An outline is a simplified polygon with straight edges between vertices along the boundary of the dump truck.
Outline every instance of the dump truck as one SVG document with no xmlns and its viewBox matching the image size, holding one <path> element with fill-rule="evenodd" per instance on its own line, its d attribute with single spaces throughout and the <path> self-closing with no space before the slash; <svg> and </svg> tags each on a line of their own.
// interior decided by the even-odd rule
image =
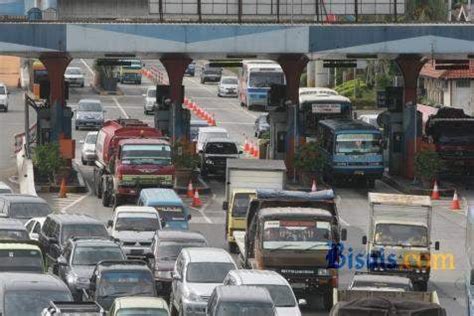
<svg viewBox="0 0 474 316">
<path fill-rule="evenodd" d="M 245 231 L 245 219 L 249 203 L 251 198 L 255 197 L 256 190 L 262 188 L 284 190 L 286 175 L 286 167 L 284 161 L 280 160 L 261 160 L 239 159 L 227 159 L 225 193 L 225 200 L 223 203 L 223 208 L 226 212 L 225 236 L 228 243 L 229 251 L 233 253 L 237 253 L 238 249 L 233 236 L 233 231 Z"/>
<path fill-rule="evenodd" d="M 325 309 L 329 310 L 332 306 L 333 289 L 338 287 L 338 270 L 332 263 L 330 259 L 333 245 L 346 238 L 347 232 L 339 227 L 339 220 L 332 189 L 311 193 L 294 191 L 274 190 L 257 190 L 255 198 L 251 200 L 246 217 L 246 231 L 234 231 L 234 237 L 239 248 L 241 265 L 246 268 L 253 269 L 269 269 L 277 272 L 287 279 L 298 298 L 306 299 L 310 305 L 315 304 L 321 296 Z"/>
<path fill-rule="evenodd" d="M 365 290 L 335 290 L 333 299 L 334 305 L 329 315 L 334 316 L 372 315 L 392 315 L 394 316 L 415 315 L 446 316 L 446 310 L 440 306 L 438 296 L 436 292 L 412 292 Z"/>
<path fill-rule="evenodd" d="M 161 136 L 161 132 L 136 119 L 119 119 L 105 122 L 98 134 L 95 151 L 96 155 L 94 170 L 94 189 L 98 198 L 102 198 L 102 204 L 106 206 L 123 204 L 128 201 L 134 203 L 142 188 L 153 187 L 173 187 L 175 169 L 171 157 L 171 148 L 169 142 Z"/>
<path fill-rule="evenodd" d="M 105 316 L 106 314 L 103 308 L 94 302 L 67 302 L 51 301 L 49 307 L 45 308 L 40 316 L 48 316 L 73 315 L 78 316 L 82 315 L 87 316 Z"/>
<path fill-rule="evenodd" d="M 368 236 L 363 236 L 362 243 L 366 245 L 366 252 L 368 256 L 368 271 L 385 274 L 394 274 L 410 278 L 416 290 L 426 291 L 432 264 L 432 242 L 431 238 L 432 218 L 432 207 L 430 198 L 426 196 L 374 193 L 369 193 L 369 227 Z M 439 251 L 439 242 L 434 242 L 434 249 Z"/>
</svg>

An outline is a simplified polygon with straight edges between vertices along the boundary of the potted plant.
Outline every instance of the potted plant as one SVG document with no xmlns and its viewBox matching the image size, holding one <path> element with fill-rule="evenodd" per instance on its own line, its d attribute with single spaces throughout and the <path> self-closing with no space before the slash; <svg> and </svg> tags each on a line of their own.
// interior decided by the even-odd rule
<svg viewBox="0 0 474 316">
<path fill-rule="evenodd" d="M 184 141 L 174 141 L 172 148 L 172 160 L 177 172 L 175 174 L 178 183 L 183 183 L 182 181 L 188 182 L 193 177 L 193 173 L 198 166 L 200 161 L 199 157 L 196 153 L 192 144 L 188 143 Z"/>
<path fill-rule="evenodd" d="M 317 142 L 309 142 L 305 144 L 300 145 L 295 155 L 294 164 L 297 171 L 300 176 L 300 181 L 302 185 L 308 186 L 312 184 L 313 179 L 321 183 L 323 174 L 324 166 L 324 158 L 322 155 L 320 147 Z"/>
<path fill-rule="evenodd" d="M 61 173 L 64 173 L 65 161 L 61 156 L 59 146 L 59 144 L 55 143 L 49 143 L 51 144 L 40 145 L 35 148 L 32 160 L 35 170 L 35 174 L 37 174 L 39 179 L 45 179 L 51 187 L 52 186 L 58 184 L 57 180 L 63 176 Z"/>
<path fill-rule="evenodd" d="M 415 170 L 416 176 L 422 181 L 424 188 L 430 188 L 433 182 L 437 177 L 442 168 L 443 164 L 437 152 L 431 149 L 423 149 L 416 154 L 415 159 Z"/>
</svg>

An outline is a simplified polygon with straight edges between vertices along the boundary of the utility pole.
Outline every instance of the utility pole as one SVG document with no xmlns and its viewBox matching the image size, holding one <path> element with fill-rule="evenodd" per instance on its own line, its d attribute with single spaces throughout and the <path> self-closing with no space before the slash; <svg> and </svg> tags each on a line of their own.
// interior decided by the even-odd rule
<svg viewBox="0 0 474 316">
<path fill-rule="evenodd" d="M 451 22 L 452 20 L 452 0 L 448 0 L 448 21 Z"/>
</svg>

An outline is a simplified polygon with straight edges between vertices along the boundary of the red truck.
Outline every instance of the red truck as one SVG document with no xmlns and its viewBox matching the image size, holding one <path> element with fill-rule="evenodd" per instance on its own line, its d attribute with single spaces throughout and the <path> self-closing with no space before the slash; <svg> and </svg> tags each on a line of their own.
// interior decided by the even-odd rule
<svg viewBox="0 0 474 316">
<path fill-rule="evenodd" d="M 97 137 L 96 146 L 96 158 L 94 170 L 94 191 L 98 198 L 102 198 L 103 206 L 120 205 L 127 201 L 136 199 L 142 188 L 151 187 L 172 187 L 175 170 L 171 157 L 171 147 L 168 141 L 162 138 L 161 132 L 136 119 L 119 119 L 105 122 Z"/>
</svg>

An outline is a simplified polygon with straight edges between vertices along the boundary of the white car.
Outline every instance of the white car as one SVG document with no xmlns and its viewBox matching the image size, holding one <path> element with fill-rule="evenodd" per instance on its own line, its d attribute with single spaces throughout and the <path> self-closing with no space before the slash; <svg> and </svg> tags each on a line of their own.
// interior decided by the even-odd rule
<svg viewBox="0 0 474 316">
<path fill-rule="evenodd" d="M 65 82 L 67 82 L 70 86 L 75 85 L 77 85 L 81 87 L 84 87 L 85 83 L 84 75 L 82 72 L 81 68 L 77 67 L 67 67 L 65 71 L 64 78 Z"/>
<path fill-rule="evenodd" d="M 217 95 L 220 97 L 227 96 L 237 97 L 238 85 L 238 79 L 237 77 L 225 76 L 226 77 L 221 77 L 221 78 L 218 85 L 218 91 Z"/>
<path fill-rule="evenodd" d="M 273 271 L 261 270 L 243 270 L 233 270 L 229 272 L 224 281 L 223 284 L 229 286 L 235 285 L 239 286 L 243 285 L 248 286 L 253 286 L 266 288 L 270 294 L 274 303 L 276 311 L 278 316 L 301 316 L 299 305 L 306 305 L 304 300 L 297 301 L 292 289 L 287 280 L 277 273 Z"/>
<path fill-rule="evenodd" d="M 82 143 L 81 157 L 81 161 L 83 165 L 92 164 L 94 163 L 96 156 L 95 151 L 96 143 L 98 132 L 96 131 L 91 131 L 93 132 L 88 132 L 84 140 L 80 142 Z"/>
<path fill-rule="evenodd" d="M 206 315 L 207 303 L 212 293 L 217 286 L 221 285 L 229 271 L 237 269 L 237 266 L 230 254 L 223 249 L 215 248 L 200 247 L 198 248 L 184 248 L 181 252 L 176 261 L 172 277 L 172 291 L 170 297 L 170 303 L 171 315 L 177 314 L 186 316 L 191 315 Z"/>
<path fill-rule="evenodd" d="M 30 239 L 35 240 L 37 241 L 39 237 L 39 234 L 45 221 L 46 217 L 34 217 L 27 221 L 24 225 L 29 235 Z"/>
<path fill-rule="evenodd" d="M 204 145 L 207 141 L 208 139 L 215 138 L 224 138 L 228 139 L 229 138 L 229 134 L 226 129 L 218 127 L 200 127 L 198 131 L 198 136 L 196 148 L 197 153 L 198 153 L 203 150 Z"/>
<path fill-rule="evenodd" d="M 7 183 L 1 182 L 0 183 L 0 195 L 3 194 L 7 194 L 14 193 L 11 187 L 6 184 Z"/>
<path fill-rule="evenodd" d="M 147 115 L 154 112 L 155 108 L 157 105 L 156 93 L 157 93 L 156 87 L 149 87 L 146 92 L 147 93 L 143 95 L 145 98 L 144 110 L 144 114 Z"/>
<path fill-rule="evenodd" d="M 8 112 L 9 102 L 9 93 L 6 85 L 2 83 L 0 83 L 0 109 L 4 111 L 4 112 Z"/>
</svg>

